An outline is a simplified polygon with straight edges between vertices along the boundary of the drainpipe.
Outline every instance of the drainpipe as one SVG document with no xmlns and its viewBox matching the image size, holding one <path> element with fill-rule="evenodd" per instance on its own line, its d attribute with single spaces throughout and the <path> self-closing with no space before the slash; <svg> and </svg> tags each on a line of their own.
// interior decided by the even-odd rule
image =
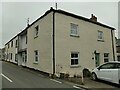
<svg viewBox="0 0 120 90">
<path fill-rule="evenodd" d="M 53 10 L 53 77 L 55 74 L 55 11 Z M 52 9 L 54 8 L 50 8 Z"/>
<path fill-rule="evenodd" d="M 115 51 L 114 46 L 114 42 L 113 37 L 114 39 L 113 34 L 113 30 L 111 30 L 111 34 L 112 40 L 112 44 L 113 56 L 114 62 L 115 60 Z"/>
<path fill-rule="evenodd" d="M 16 49 L 17 47 L 17 63 L 19 66 L 19 59 L 20 61 L 19 54 L 19 39 L 20 35 L 18 33 L 17 45 Z"/>
</svg>

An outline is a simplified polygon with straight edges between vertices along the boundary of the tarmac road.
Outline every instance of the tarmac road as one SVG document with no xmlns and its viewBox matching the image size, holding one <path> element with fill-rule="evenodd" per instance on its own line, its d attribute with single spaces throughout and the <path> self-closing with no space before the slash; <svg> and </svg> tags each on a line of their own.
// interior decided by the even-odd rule
<svg viewBox="0 0 120 90">
<path fill-rule="evenodd" d="M 72 90 L 78 90 L 78 89 L 82 90 L 82 88 L 78 87 L 68 84 L 64 83 L 54 79 L 51 79 L 39 73 L 32 70 L 29 70 L 29 69 L 18 66 L 11 63 L 2 61 L 2 74 L 1 72 L 2 80 L 2 88 L 68 88 Z"/>
</svg>

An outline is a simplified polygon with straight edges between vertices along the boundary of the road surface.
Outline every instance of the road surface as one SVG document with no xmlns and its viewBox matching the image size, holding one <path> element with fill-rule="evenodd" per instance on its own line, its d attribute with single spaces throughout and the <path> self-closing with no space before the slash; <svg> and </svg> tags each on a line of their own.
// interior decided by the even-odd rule
<svg viewBox="0 0 120 90">
<path fill-rule="evenodd" d="M 74 85 L 68 84 L 65 83 L 58 80 L 52 79 L 50 79 L 50 78 L 43 75 L 35 71 L 25 68 L 18 66 L 8 62 L 4 62 L 3 60 L 2 65 L 2 74 L 1 72 L 2 80 L 2 88 L 68 88 L 72 90 L 79 90 L 77 89 L 83 90 L 83 89 Z"/>
</svg>

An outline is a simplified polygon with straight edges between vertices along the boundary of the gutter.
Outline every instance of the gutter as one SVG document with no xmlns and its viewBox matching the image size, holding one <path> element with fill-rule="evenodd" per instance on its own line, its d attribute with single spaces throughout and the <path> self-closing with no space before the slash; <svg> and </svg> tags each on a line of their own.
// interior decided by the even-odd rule
<svg viewBox="0 0 120 90">
<path fill-rule="evenodd" d="M 113 34 L 113 30 L 111 30 L 111 34 L 112 40 L 112 44 L 113 56 L 114 62 L 115 60 L 115 52 L 114 49 L 115 51 L 114 46 Z"/>
</svg>

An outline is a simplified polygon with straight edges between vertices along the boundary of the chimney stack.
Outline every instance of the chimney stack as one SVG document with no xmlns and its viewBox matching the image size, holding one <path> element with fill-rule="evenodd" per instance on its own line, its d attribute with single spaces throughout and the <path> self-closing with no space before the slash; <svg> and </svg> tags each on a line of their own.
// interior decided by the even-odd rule
<svg viewBox="0 0 120 90">
<path fill-rule="evenodd" d="M 91 13 L 91 17 L 90 20 L 94 22 L 97 22 L 97 17 L 92 14 Z"/>
</svg>

